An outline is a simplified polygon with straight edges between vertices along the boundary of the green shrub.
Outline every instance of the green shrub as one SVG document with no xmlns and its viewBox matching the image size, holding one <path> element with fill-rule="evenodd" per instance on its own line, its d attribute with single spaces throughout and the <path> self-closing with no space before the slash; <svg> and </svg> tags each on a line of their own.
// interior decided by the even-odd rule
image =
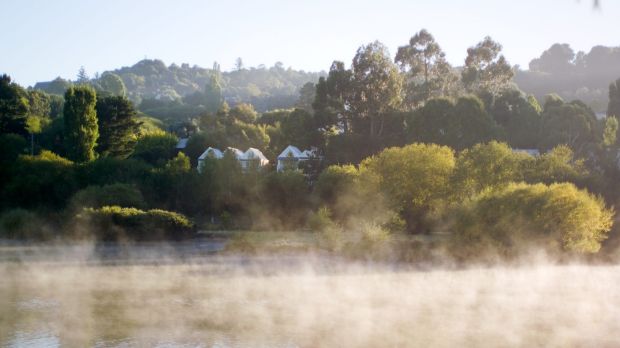
<svg viewBox="0 0 620 348">
<path fill-rule="evenodd" d="M 124 208 L 117 206 L 105 206 L 100 208 L 85 208 L 80 214 L 76 215 L 77 232 L 82 234 L 91 232 L 97 240 L 112 241 L 123 240 L 123 239 L 140 241 L 151 240 L 179 240 L 191 237 L 194 225 L 187 217 L 178 213 L 156 209 L 145 211 L 135 208 Z"/>
<path fill-rule="evenodd" d="M 25 240 L 43 240 L 49 238 L 49 234 L 46 228 L 42 225 L 41 221 L 37 215 L 30 211 L 22 209 L 13 209 L 3 213 L 0 217 L 0 238 L 4 239 Z"/>
<path fill-rule="evenodd" d="M 11 171 L 11 177 L 5 187 L 2 199 L 6 201 L 6 205 L 13 207 L 19 207 L 28 208 L 32 207 L 63 208 L 69 198 L 76 191 L 78 184 L 75 178 L 75 168 L 72 162 L 53 153 L 45 150 L 37 156 L 20 156 L 15 163 Z"/>
<path fill-rule="evenodd" d="M 594 196 L 586 191 L 577 189 L 573 184 L 566 183 L 547 185 L 542 184 L 530 185 L 522 183 L 510 184 L 503 188 L 485 191 L 472 201 L 461 206 L 456 215 L 453 238 L 450 243 L 450 250 L 459 258 L 476 258 L 493 256 L 506 257 L 515 257 L 533 248 L 542 249 L 551 253 L 561 252 L 594 253 L 600 249 L 602 241 L 606 239 L 612 224 L 613 211 L 606 208 L 602 199 Z"/>
<path fill-rule="evenodd" d="M 145 205 L 144 198 L 139 190 L 132 185 L 124 184 L 112 184 L 101 186 L 89 186 L 79 191 L 71 198 L 70 207 L 72 210 L 76 211 L 84 207 L 99 208 L 106 206 L 114 206 L 143 208 Z"/>
<path fill-rule="evenodd" d="M 337 224 L 332 221 L 331 212 L 328 207 L 322 207 L 315 213 L 311 213 L 307 222 L 309 228 L 316 233 L 318 233 L 318 237 L 319 245 L 324 248 L 331 251 L 340 251 L 344 243 L 344 237 L 342 228 Z"/>
</svg>

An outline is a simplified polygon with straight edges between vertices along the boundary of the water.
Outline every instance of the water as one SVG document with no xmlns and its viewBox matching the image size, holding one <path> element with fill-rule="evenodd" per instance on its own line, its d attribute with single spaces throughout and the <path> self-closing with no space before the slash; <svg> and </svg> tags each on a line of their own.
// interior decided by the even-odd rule
<svg viewBox="0 0 620 348">
<path fill-rule="evenodd" d="M 0 263 L 0 346 L 7 347 L 405 347 L 503 346 L 516 347 L 618 347 L 620 341 L 620 266 L 555 265 L 541 264 L 518 267 L 481 268 L 461 270 L 437 269 L 422 271 L 382 265 L 372 265 L 318 257 L 256 257 L 212 256 L 172 262 L 169 255 L 164 257 L 169 262 L 152 262 L 96 263 L 91 255 L 75 262 L 37 257 L 34 261 Z"/>
</svg>

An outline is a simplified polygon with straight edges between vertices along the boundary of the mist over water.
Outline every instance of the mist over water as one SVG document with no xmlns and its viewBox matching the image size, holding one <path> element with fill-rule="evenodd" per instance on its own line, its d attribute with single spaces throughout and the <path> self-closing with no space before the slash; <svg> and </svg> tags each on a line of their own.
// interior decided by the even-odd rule
<svg viewBox="0 0 620 348">
<path fill-rule="evenodd" d="M 398 347 L 421 346 L 428 347 L 481 346 L 612 347 L 620 345 L 620 267 L 615 265 L 596 266 L 579 264 L 555 265 L 541 261 L 521 266 L 504 266 L 457 269 L 442 267 L 420 270 L 394 265 L 361 263 L 321 256 L 276 256 L 264 257 L 217 256 L 175 262 L 171 257 L 165 262 L 130 262 L 119 264 L 95 263 L 91 256 L 78 260 L 28 260 L 20 262 L 4 261 L 0 266 L 0 347 L 36 346 L 53 347 L 129 347 L 137 346 L 180 347 Z"/>
</svg>

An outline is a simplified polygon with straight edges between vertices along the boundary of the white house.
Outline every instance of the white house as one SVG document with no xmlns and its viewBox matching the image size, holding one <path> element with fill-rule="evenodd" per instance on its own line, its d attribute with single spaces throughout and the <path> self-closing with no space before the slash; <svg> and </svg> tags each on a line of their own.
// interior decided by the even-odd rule
<svg viewBox="0 0 620 348">
<path fill-rule="evenodd" d="M 253 148 L 249 148 L 245 153 L 236 148 L 229 147 L 223 152 L 216 148 L 208 147 L 198 158 L 197 170 L 201 173 L 204 168 L 206 159 L 222 159 L 226 152 L 230 152 L 239 162 L 242 169 L 247 170 L 254 162 L 259 167 L 263 167 L 269 163 L 269 161 L 260 150 Z"/>
<path fill-rule="evenodd" d="M 270 162 L 263 153 L 259 150 L 255 148 L 249 148 L 243 155 L 239 160 L 243 169 L 247 169 L 254 163 L 260 167 L 266 166 Z"/>
<path fill-rule="evenodd" d="M 198 157 L 198 161 L 197 168 L 198 172 L 202 172 L 203 169 L 205 165 L 205 160 L 208 159 L 219 159 L 223 158 L 223 152 L 216 148 L 209 147 Z"/>
<path fill-rule="evenodd" d="M 307 150 L 301 151 L 296 146 L 289 145 L 277 158 L 278 162 L 277 167 L 277 171 L 280 172 L 289 169 L 298 169 L 301 162 L 311 160 L 320 160 L 321 158 L 317 153 L 316 149 Z"/>
</svg>

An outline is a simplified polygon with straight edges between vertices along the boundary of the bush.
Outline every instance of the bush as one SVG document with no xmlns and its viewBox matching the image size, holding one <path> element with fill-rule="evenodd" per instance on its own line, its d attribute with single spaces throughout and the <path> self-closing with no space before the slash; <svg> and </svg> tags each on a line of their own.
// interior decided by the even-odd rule
<svg viewBox="0 0 620 348">
<path fill-rule="evenodd" d="M 71 198 L 70 207 L 75 211 L 85 207 L 96 208 L 100 208 L 104 206 L 111 206 L 132 207 L 143 208 L 145 204 L 142 194 L 138 189 L 131 185 L 125 184 L 113 184 L 101 186 L 91 186 L 79 191 Z"/>
<path fill-rule="evenodd" d="M 49 238 L 49 234 L 46 228 L 43 227 L 40 219 L 35 213 L 22 209 L 14 209 L 4 212 L 0 217 L 0 238 L 6 239 L 23 240 L 43 240 Z"/>
<path fill-rule="evenodd" d="M 602 199 L 594 196 L 586 191 L 577 189 L 573 184 L 565 183 L 547 186 L 543 184 L 530 185 L 521 183 L 510 184 L 503 188 L 484 192 L 472 201 L 460 207 L 454 225 L 454 234 L 450 243 L 450 250 L 459 258 L 482 258 L 491 256 L 510 257 L 518 256 L 533 248 L 542 249 L 551 253 L 565 252 L 578 253 L 595 253 L 600 249 L 602 241 L 606 239 L 612 224 L 613 211 L 606 208 Z"/>
<path fill-rule="evenodd" d="M 307 222 L 310 229 L 319 235 L 318 241 L 321 246 L 331 251 L 340 251 L 344 242 L 343 229 L 331 220 L 331 211 L 326 207 L 322 207 L 315 213 L 311 213 Z"/>
<path fill-rule="evenodd" d="M 131 157 L 139 159 L 156 166 L 164 165 L 167 161 L 173 158 L 175 154 L 175 150 L 178 140 L 176 136 L 172 134 L 163 132 L 153 133 L 145 135 L 138 139 L 133 153 Z"/>
<path fill-rule="evenodd" d="M 20 156 L 15 163 L 11 171 L 11 177 L 6 186 L 2 198 L 9 207 L 30 207 L 63 208 L 68 199 L 76 190 L 78 185 L 75 176 L 75 170 L 72 162 L 49 151 L 43 151 L 37 156 Z"/>
<path fill-rule="evenodd" d="M 191 237 L 194 226 L 192 222 L 184 215 L 168 211 L 156 209 L 145 211 L 135 208 L 124 208 L 117 206 L 105 206 L 98 209 L 92 208 L 85 208 L 80 214 L 76 215 L 76 230 L 78 234 L 84 235 L 83 231 L 89 231 L 97 240 L 108 241 L 128 240 L 141 241 L 170 240 L 179 240 Z"/>
</svg>

